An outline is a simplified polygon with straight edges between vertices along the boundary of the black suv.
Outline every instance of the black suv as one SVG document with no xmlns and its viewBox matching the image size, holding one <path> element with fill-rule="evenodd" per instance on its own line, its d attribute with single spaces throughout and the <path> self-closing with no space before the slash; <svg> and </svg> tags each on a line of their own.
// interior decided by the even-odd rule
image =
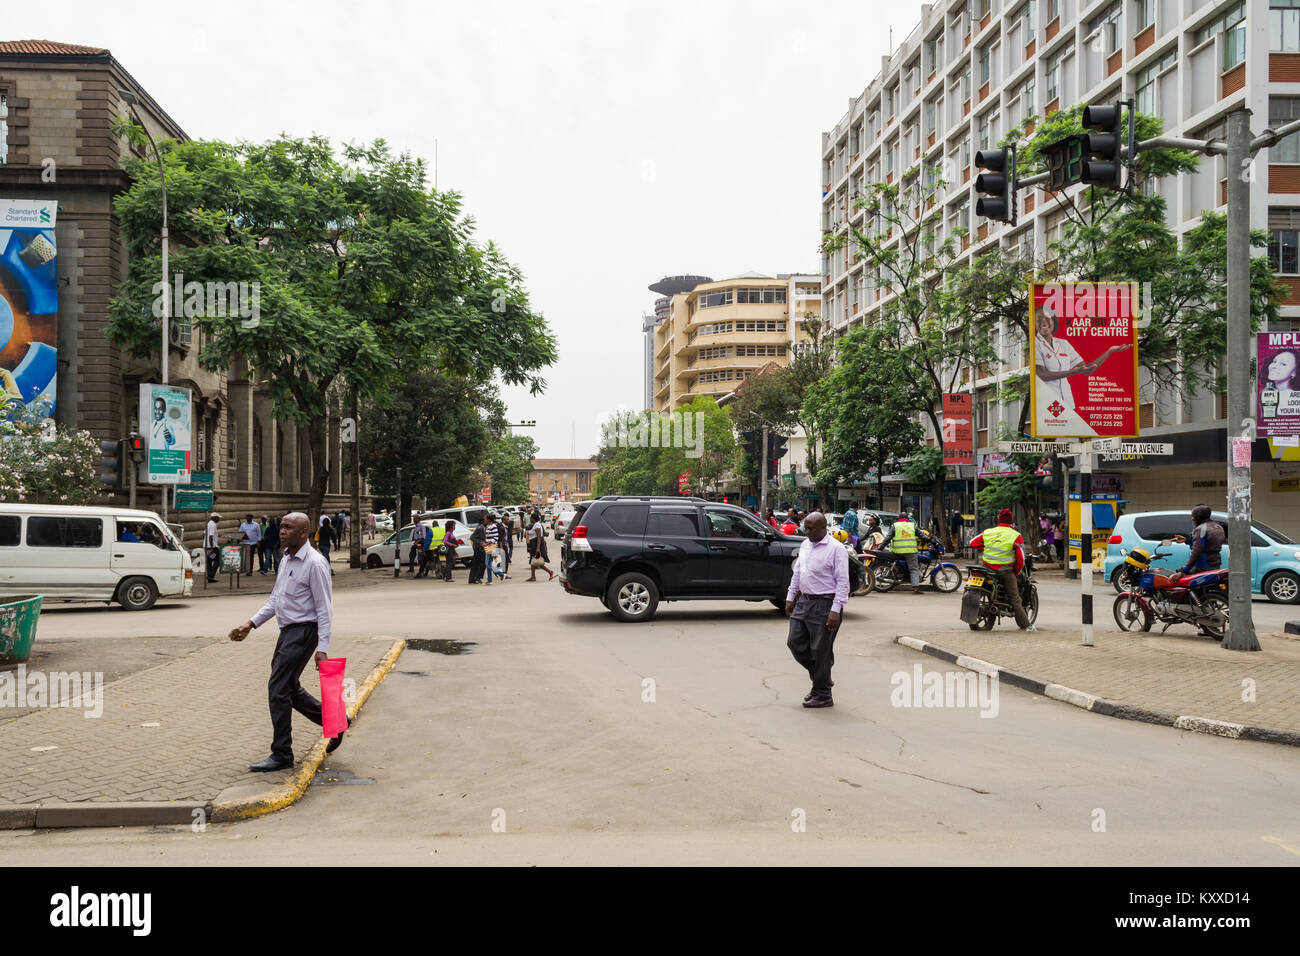
<svg viewBox="0 0 1300 956">
<path fill-rule="evenodd" d="M 691 497 L 650 497 L 608 496 L 581 503 L 562 542 L 560 576 L 567 593 L 599 598 L 620 621 L 649 621 L 660 601 L 737 599 L 755 601 L 767 600 L 783 609 L 795 557 L 804 538 L 779 533 L 742 508 Z M 850 559 L 850 590 L 857 592 L 861 578 L 861 563 Z"/>
</svg>

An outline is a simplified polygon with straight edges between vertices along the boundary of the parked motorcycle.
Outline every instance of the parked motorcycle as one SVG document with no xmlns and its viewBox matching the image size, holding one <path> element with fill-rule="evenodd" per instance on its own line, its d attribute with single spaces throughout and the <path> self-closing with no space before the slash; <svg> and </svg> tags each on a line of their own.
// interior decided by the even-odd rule
<svg viewBox="0 0 1300 956">
<path fill-rule="evenodd" d="M 1228 629 L 1228 568 L 1183 574 L 1179 571 L 1155 569 L 1150 566 L 1153 560 L 1170 556 L 1170 552 L 1157 551 L 1153 556 L 1141 548 L 1133 548 L 1126 557 L 1126 567 L 1134 564 L 1139 571 L 1137 579 L 1114 600 L 1113 613 L 1117 624 L 1122 631 L 1149 630 L 1156 621 L 1163 623 L 1162 633 L 1175 624 L 1188 624 L 1198 627 L 1204 633 L 1221 641 Z"/>
<path fill-rule="evenodd" d="M 967 567 L 968 575 L 966 591 L 963 597 L 960 619 L 968 624 L 971 630 L 989 630 L 1004 617 L 1014 617 L 1014 608 L 1000 578 L 981 565 L 972 565 Z M 1017 576 L 1021 602 L 1031 625 L 1035 622 L 1039 608 L 1039 599 L 1036 582 L 1033 578 L 1034 559 L 1031 555 L 1026 560 L 1025 566 Z"/>
<path fill-rule="evenodd" d="M 871 593 L 876 588 L 876 577 L 871 565 L 867 562 L 848 544 L 843 544 L 849 555 L 850 579 L 850 596 L 864 596 Z"/>
<path fill-rule="evenodd" d="M 951 593 L 960 587 L 962 579 L 961 572 L 953 562 L 940 560 L 946 551 L 938 541 L 930 541 L 916 553 L 921 582 L 928 581 L 935 589 L 943 593 Z M 867 567 L 874 575 L 874 587 L 883 592 L 887 592 L 897 585 L 910 583 L 906 558 L 886 549 L 864 549 L 862 553 L 867 562 Z"/>
</svg>

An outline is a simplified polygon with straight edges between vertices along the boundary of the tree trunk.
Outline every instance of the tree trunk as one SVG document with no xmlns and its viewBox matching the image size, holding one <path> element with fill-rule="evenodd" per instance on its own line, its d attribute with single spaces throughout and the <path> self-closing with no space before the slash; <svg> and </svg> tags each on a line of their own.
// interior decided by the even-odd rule
<svg viewBox="0 0 1300 956">
<path fill-rule="evenodd" d="M 309 448 L 312 456 L 313 478 L 308 504 L 308 516 L 312 531 L 319 526 L 322 507 L 330 473 L 325 454 L 328 414 L 312 418 L 308 428 Z"/>
</svg>

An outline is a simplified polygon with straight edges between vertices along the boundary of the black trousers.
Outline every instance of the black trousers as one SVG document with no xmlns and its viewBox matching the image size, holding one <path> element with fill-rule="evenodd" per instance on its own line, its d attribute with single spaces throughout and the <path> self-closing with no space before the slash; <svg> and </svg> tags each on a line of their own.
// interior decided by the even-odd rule
<svg viewBox="0 0 1300 956">
<path fill-rule="evenodd" d="M 288 625 L 280 631 L 272 662 L 270 678 L 268 682 L 268 700 L 273 729 L 272 757 L 293 761 L 292 738 L 292 711 L 296 710 L 317 725 L 323 724 L 321 703 L 300 686 L 300 675 L 314 656 L 318 642 L 317 623 L 310 622 Z"/>
<path fill-rule="evenodd" d="M 807 670 L 812 681 L 813 695 L 820 697 L 831 697 L 831 671 L 834 663 L 833 644 L 836 632 L 829 629 L 826 622 L 834 603 L 834 596 L 812 597 L 799 594 L 790 618 L 787 645 L 796 661 Z"/>
<path fill-rule="evenodd" d="M 473 546 L 474 550 L 469 573 L 469 583 L 479 583 L 483 579 L 486 568 L 486 555 L 485 550 L 482 545 L 475 543 Z"/>
<path fill-rule="evenodd" d="M 217 548 L 208 548 L 206 551 L 206 571 L 208 583 L 215 582 L 217 578 L 219 565 L 220 553 Z"/>
</svg>

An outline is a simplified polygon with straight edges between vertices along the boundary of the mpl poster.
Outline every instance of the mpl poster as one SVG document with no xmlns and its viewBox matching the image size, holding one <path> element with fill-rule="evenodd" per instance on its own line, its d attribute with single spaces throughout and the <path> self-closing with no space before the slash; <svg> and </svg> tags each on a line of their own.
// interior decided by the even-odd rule
<svg viewBox="0 0 1300 956">
<path fill-rule="evenodd" d="M 1256 335 L 1257 353 L 1257 415 L 1258 435 L 1270 438 L 1286 438 L 1300 435 L 1300 332 L 1266 332 Z"/>
<path fill-rule="evenodd" d="M 189 484 L 191 476 L 191 394 L 188 388 L 155 384 L 141 384 L 139 420 L 147 451 L 147 482 L 158 484 Z"/>
<path fill-rule="evenodd" d="M 0 392 L 30 409 L 40 408 L 48 417 L 53 416 L 56 396 L 58 287 L 55 225 L 57 201 L 0 200 Z"/>
<path fill-rule="evenodd" d="M 973 422 L 973 412 L 972 395 L 965 393 L 956 393 L 943 395 L 943 422 L 942 427 L 943 463 L 947 465 L 969 465 L 974 463 Z"/>
<path fill-rule="evenodd" d="M 1065 283 L 1033 283 L 1030 288 L 1034 373 L 1031 377 L 1032 434 L 1038 438 L 1136 437 L 1139 433 L 1137 341 L 1137 295 L 1134 283 L 1069 282 Z"/>
</svg>

